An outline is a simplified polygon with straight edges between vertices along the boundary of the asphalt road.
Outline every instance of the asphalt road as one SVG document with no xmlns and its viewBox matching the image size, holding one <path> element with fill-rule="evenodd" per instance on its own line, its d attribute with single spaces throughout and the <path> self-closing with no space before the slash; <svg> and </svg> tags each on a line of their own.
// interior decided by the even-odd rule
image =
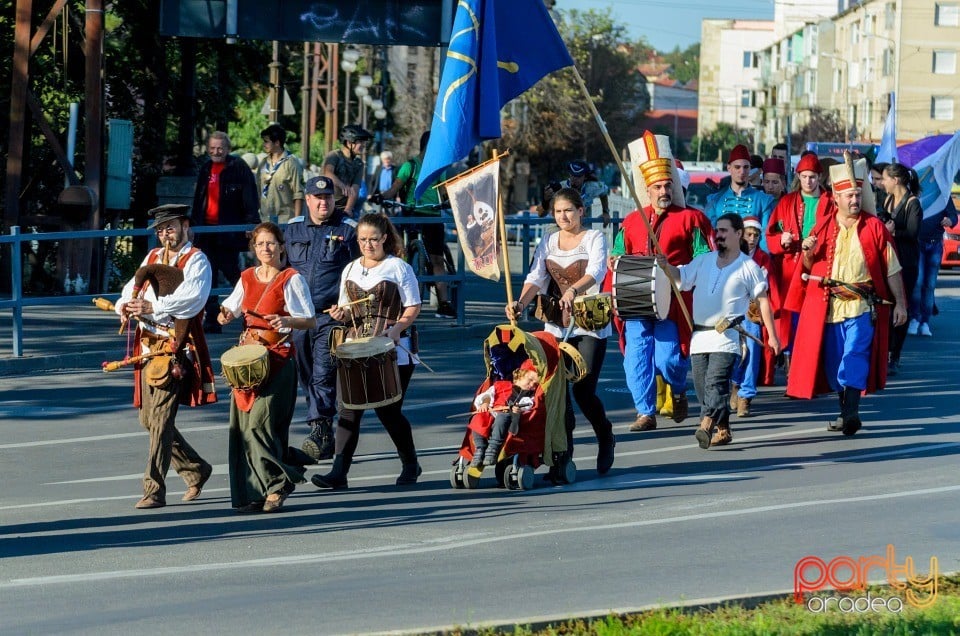
<svg viewBox="0 0 960 636">
<path fill-rule="evenodd" d="M 465 418 L 445 418 L 465 410 L 484 370 L 479 339 L 443 341 L 423 355 L 438 374 L 417 371 L 406 403 L 425 471 L 417 488 L 401 490 L 392 485 L 400 464 L 377 419 L 367 416 L 348 492 L 321 492 L 308 483 L 299 488 L 279 515 L 240 516 L 230 509 L 226 475 L 227 393 L 215 407 L 181 411 L 180 430 L 215 467 L 215 474 L 197 502 L 181 504 L 182 482 L 172 474 L 166 509 L 135 511 L 147 440 L 130 405 L 130 375 L 77 371 L 0 378 L 0 598 L 0 631 L 6 634 L 359 633 L 529 621 L 793 589 L 794 567 L 800 558 L 881 555 L 893 544 L 899 564 L 911 556 L 919 573 L 937 556 L 940 572 L 960 570 L 960 407 L 955 342 L 960 311 L 960 276 L 944 274 L 934 338 L 909 338 L 902 371 L 882 394 L 863 399 L 864 429 L 851 440 L 825 430 L 836 400 L 793 401 L 781 397 L 782 387 L 767 388 L 754 403 L 755 417 L 733 424 L 735 440 L 729 447 L 702 452 L 693 439 L 695 416 L 680 425 L 667 420 L 651 433 L 628 433 L 634 413 L 623 385 L 622 359 L 611 341 L 600 388 L 618 436 L 617 463 L 602 479 L 595 472 L 596 445 L 585 419 L 578 420 L 577 483 L 557 488 L 541 482 L 528 492 L 496 490 L 490 477 L 478 491 L 452 490 L 447 475 L 464 432 Z M 299 423 L 292 437 L 299 439 L 307 430 Z"/>
</svg>

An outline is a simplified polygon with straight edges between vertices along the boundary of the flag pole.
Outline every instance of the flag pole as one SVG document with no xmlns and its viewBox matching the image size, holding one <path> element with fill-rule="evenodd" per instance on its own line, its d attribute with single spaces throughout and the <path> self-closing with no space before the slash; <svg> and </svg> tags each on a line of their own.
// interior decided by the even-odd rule
<svg viewBox="0 0 960 636">
<path fill-rule="evenodd" d="M 514 303 L 512 289 L 512 284 L 505 219 L 503 213 L 502 198 L 499 187 L 499 170 L 497 176 L 497 207 L 498 233 L 500 237 L 500 244 L 503 266 L 503 271 L 506 288 L 507 306 L 512 307 Z M 499 154 L 497 150 L 493 150 L 493 158 L 489 161 L 498 161 L 502 156 L 506 156 L 507 153 Z M 515 328 L 517 323 L 516 318 L 512 318 L 509 323 Z"/>
<path fill-rule="evenodd" d="M 594 104 L 591 96 L 579 71 L 576 66 L 572 66 L 573 73 L 591 111 L 610 150 L 621 175 L 623 183 L 627 186 L 636 205 L 636 209 L 642 212 L 643 208 L 631 177 L 627 173 L 618 155 L 617 150 L 608 132 L 606 125 Z M 678 283 L 668 272 L 664 271 L 671 285 L 672 290 L 678 301 L 679 307 L 691 330 L 693 329 L 693 322 L 680 291 Z M 647 216 L 641 213 L 640 216 L 647 229 L 648 236 L 656 254 L 665 256 Z"/>
</svg>

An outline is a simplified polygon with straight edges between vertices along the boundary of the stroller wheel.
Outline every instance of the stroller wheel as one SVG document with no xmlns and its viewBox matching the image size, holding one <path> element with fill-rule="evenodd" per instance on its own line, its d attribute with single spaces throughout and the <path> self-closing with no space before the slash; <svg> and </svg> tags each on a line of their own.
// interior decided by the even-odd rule
<svg viewBox="0 0 960 636">
<path fill-rule="evenodd" d="M 472 473 L 471 469 L 468 468 L 463 471 L 461 476 L 464 489 L 478 489 L 480 485 L 480 475 Z"/>
<path fill-rule="evenodd" d="M 502 476 L 502 483 L 504 488 L 511 490 L 515 488 L 516 484 L 514 471 L 516 470 L 512 463 L 505 463 Z"/>
<path fill-rule="evenodd" d="M 568 484 L 572 484 L 576 481 L 577 471 L 575 462 L 571 458 L 563 467 L 563 477 L 564 481 Z"/>
<path fill-rule="evenodd" d="M 520 490 L 531 490 L 534 486 L 534 469 L 530 466 L 521 466 L 517 472 L 517 484 Z"/>
<path fill-rule="evenodd" d="M 507 462 L 500 462 L 495 467 L 495 475 L 497 488 L 510 488 L 509 481 L 509 469 L 511 464 Z"/>
<path fill-rule="evenodd" d="M 465 487 L 462 480 L 462 473 L 459 472 L 460 468 L 460 462 L 456 462 L 451 468 L 449 478 L 450 484 L 452 488 L 457 489 L 461 489 Z"/>
</svg>

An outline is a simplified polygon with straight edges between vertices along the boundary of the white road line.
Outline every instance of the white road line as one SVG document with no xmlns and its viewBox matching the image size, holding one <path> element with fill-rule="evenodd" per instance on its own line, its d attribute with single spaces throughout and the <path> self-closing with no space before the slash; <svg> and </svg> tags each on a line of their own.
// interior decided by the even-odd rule
<svg viewBox="0 0 960 636">
<path fill-rule="evenodd" d="M 326 554 L 298 554 L 289 556 L 195 565 L 108 571 L 11 579 L 0 583 L 0 589 L 14 589 L 59 584 L 71 584 L 162 576 L 194 575 L 203 572 L 215 572 L 279 566 L 297 566 L 396 557 L 452 551 L 504 540 L 502 533 L 484 533 L 472 538 L 450 537 L 417 543 L 407 543 Z M 512 540 L 519 540 L 567 534 L 588 533 L 673 524 L 746 515 L 756 515 L 780 511 L 813 508 L 829 505 L 843 505 L 940 494 L 960 491 L 960 484 L 942 487 L 874 494 L 844 498 L 824 499 L 753 507 L 616 523 L 545 529 L 510 535 Z"/>
</svg>

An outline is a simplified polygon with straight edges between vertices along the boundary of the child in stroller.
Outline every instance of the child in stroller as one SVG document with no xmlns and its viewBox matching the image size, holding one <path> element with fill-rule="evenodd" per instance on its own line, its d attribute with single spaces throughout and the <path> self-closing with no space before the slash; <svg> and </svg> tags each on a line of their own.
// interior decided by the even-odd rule
<svg viewBox="0 0 960 636">
<path fill-rule="evenodd" d="M 472 434 L 475 448 L 471 466 L 476 468 L 482 466 L 494 466 L 498 462 L 500 450 L 508 431 L 514 435 L 518 434 L 521 414 L 529 412 L 534 408 L 536 388 L 539 383 L 539 377 L 532 361 L 528 359 L 514 371 L 512 382 L 502 380 L 494 382 L 487 390 L 478 394 L 473 404 L 479 413 L 496 412 L 487 438 L 475 429 Z"/>
</svg>

